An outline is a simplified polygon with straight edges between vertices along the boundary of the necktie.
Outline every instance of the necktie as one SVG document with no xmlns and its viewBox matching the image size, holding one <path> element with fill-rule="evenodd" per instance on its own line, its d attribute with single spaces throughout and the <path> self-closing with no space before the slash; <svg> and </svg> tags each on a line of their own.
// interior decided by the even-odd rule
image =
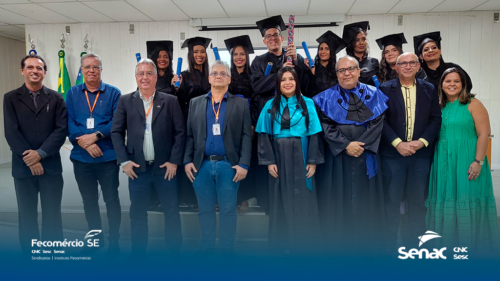
<svg viewBox="0 0 500 281">
<path fill-rule="evenodd" d="M 37 98 L 39 94 L 38 92 L 34 92 L 32 93 L 33 97 L 33 102 L 36 109 L 37 107 Z"/>
</svg>

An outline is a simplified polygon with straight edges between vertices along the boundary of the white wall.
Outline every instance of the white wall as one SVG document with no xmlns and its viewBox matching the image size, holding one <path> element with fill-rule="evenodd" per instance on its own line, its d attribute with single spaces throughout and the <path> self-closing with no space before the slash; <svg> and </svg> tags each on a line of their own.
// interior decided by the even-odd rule
<svg viewBox="0 0 500 281">
<path fill-rule="evenodd" d="M 3 37 L 0 37 L 0 98 L 1 107 L 0 111 L 3 112 L 3 99 L 4 94 L 14 89 L 19 87 L 25 82 L 20 72 L 20 62 L 26 53 L 24 42 Z M 4 118 L 2 113 L 0 116 L 0 163 L 6 163 L 11 161 L 11 151 L 5 139 L 4 130 Z"/>
<path fill-rule="evenodd" d="M 376 39 L 388 34 L 404 32 L 409 44 L 404 45 L 404 51 L 413 51 L 413 36 L 432 31 L 441 31 L 443 56 L 445 60 L 461 65 L 470 75 L 474 86 L 473 91 L 485 105 L 489 112 L 492 125 L 493 143 L 492 164 L 500 169 L 500 94 L 496 83 L 500 77 L 500 23 L 493 23 L 493 11 L 483 12 L 415 14 L 404 15 L 403 26 L 397 26 L 397 14 L 354 16 L 347 16 L 345 24 L 369 19 L 371 27 L 368 36 L 370 43 L 372 56 L 380 59 L 381 52 L 375 42 Z M 187 68 L 186 58 L 187 50 L 180 50 L 180 32 L 186 32 L 186 37 L 201 36 L 212 38 L 214 46 L 225 48 L 223 40 L 230 37 L 246 34 L 250 35 L 254 47 L 264 47 L 258 30 L 200 32 L 195 28 L 191 28 L 188 21 L 167 22 L 93 23 L 89 24 L 69 24 L 71 31 L 66 43 L 67 64 L 73 84 L 78 71 L 80 54 L 83 50 L 83 39 L 87 33 L 92 42 L 89 50 L 99 54 L 103 59 L 103 80 L 120 88 L 123 93 L 131 92 L 136 88 L 134 75 L 135 53 L 140 52 L 142 57 L 146 56 L 146 40 L 174 40 L 174 65 L 178 56 L 184 57 L 183 69 Z M 46 59 L 49 69 L 45 84 L 53 88 L 57 88 L 59 40 L 67 24 L 44 24 L 40 25 L 26 25 L 26 33 L 34 37 L 38 53 Z M 329 29 L 337 34 L 341 35 L 344 22 L 337 27 L 327 28 L 304 28 L 295 30 L 295 42 L 298 46 L 302 41 L 306 41 L 310 47 L 317 45 L 316 38 Z M 129 27 L 131 23 L 135 25 L 135 34 L 129 34 Z M 213 53 L 209 52 L 209 61 L 215 60 Z"/>
</svg>

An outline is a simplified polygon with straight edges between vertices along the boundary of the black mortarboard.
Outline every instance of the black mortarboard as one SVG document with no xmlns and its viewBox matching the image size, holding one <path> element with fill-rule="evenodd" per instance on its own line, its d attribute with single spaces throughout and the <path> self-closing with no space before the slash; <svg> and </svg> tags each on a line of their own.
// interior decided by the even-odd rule
<svg viewBox="0 0 500 281">
<path fill-rule="evenodd" d="M 316 40 L 320 45 L 323 43 L 327 43 L 329 47 L 334 49 L 335 53 L 338 53 L 348 45 L 344 40 L 337 35 L 331 31 L 329 31 L 331 30 L 327 31 L 318 38 Z"/>
<path fill-rule="evenodd" d="M 254 53 L 254 49 L 249 36 L 247 35 L 243 35 L 224 40 L 227 50 L 230 52 L 234 47 L 241 46 L 246 48 L 249 54 L 253 54 Z"/>
<path fill-rule="evenodd" d="M 204 46 L 205 49 L 207 49 L 212 39 L 208 38 L 200 37 L 192 37 L 194 38 L 189 38 L 185 40 L 181 48 L 185 48 L 186 47 L 192 48 L 195 46 L 199 45 Z"/>
<path fill-rule="evenodd" d="M 402 45 L 407 43 L 407 41 L 405 38 L 404 33 L 400 33 L 396 34 L 392 34 L 378 39 L 376 39 L 376 41 L 378 45 L 381 50 L 384 50 L 386 46 L 393 45 L 402 48 Z"/>
<path fill-rule="evenodd" d="M 422 44 L 425 39 L 430 39 L 434 41 L 439 49 L 441 48 L 440 41 L 441 43 L 440 31 L 435 31 L 437 32 L 432 32 L 416 36 L 414 36 L 414 47 L 415 53 L 416 55 L 420 55 L 422 51 Z"/>
<path fill-rule="evenodd" d="M 266 31 L 271 28 L 276 28 L 282 31 L 286 29 L 286 27 L 282 17 L 280 15 L 276 16 L 275 16 L 264 19 L 256 22 L 256 24 L 262 35 L 264 37 Z"/>
<path fill-rule="evenodd" d="M 173 43 L 174 42 L 165 40 L 163 41 L 148 41 L 146 42 L 147 48 L 147 57 L 151 59 L 152 55 L 157 52 L 164 50 L 169 54 L 170 60 L 172 60 L 173 48 Z"/>
<path fill-rule="evenodd" d="M 343 40 L 349 44 L 354 41 L 359 31 L 362 30 L 365 32 L 370 29 L 369 22 L 370 21 L 361 21 L 363 22 L 358 22 L 349 24 L 344 26 L 342 37 Z"/>
</svg>

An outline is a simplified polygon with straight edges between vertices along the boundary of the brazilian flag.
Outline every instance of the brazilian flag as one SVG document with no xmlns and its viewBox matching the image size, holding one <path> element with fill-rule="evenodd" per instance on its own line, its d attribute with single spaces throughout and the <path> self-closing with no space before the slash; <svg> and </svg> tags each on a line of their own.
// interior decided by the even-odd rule
<svg viewBox="0 0 500 281">
<path fill-rule="evenodd" d="M 84 78 L 82 74 L 81 68 L 80 68 L 78 73 L 77 78 L 75 85 L 75 86 L 81 84 L 85 83 L 84 82 Z M 82 57 L 83 56 L 87 54 L 87 52 L 82 52 L 80 56 Z"/>
<path fill-rule="evenodd" d="M 67 92 L 71 87 L 71 84 L 67 68 L 65 62 L 65 52 L 61 49 L 58 54 L 59 56 L 59 66 L 58 87 L 58 92 L 61 93 L 65 101 Z"/>
</svg>

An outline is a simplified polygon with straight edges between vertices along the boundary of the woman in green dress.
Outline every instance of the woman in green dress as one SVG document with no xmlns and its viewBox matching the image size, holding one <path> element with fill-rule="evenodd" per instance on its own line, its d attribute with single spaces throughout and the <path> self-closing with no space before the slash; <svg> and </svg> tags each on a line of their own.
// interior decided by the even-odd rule
<svg viewBox="0 0 500 281">
<path fill-rule="evenodd" d="M 439 85 L 440 105 L 442 109 L 442 124 L 438 143 L 436 147 L 433 164 L 431 169 L 429 195 L 426 203 L 428 210 L 426 221 L 428 230 L 437 232 L 443 238 L 433 240 L 436 247 L 447 246 L 450 250 L 454 247 L 468 247 L 469 253 L 493 253 L 498 251 L 500 247 L 496 206 L 493 192 L 491 172 L 486 156 L 490 131 L 490 124 L 487 111 L 481 102 L 472 94 L 467 92 L 465 74 L 457 68 L 449 68 L 443 73 Z"/>
</svg>

